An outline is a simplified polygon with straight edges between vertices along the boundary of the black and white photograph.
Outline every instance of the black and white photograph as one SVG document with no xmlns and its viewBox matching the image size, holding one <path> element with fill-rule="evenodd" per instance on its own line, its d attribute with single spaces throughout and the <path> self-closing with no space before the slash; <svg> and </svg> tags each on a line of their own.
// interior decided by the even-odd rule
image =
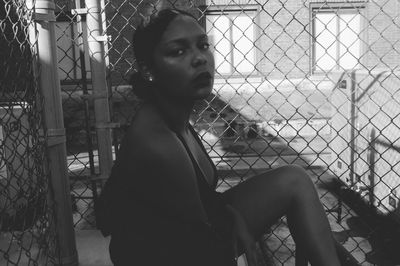
<svg viewBox="0 0 400 266">
<path fill-rule="evenodd" d="M 348 266 L 400 266 L 400 0 L 0 0 L 0 266 Z"/>
</svg>

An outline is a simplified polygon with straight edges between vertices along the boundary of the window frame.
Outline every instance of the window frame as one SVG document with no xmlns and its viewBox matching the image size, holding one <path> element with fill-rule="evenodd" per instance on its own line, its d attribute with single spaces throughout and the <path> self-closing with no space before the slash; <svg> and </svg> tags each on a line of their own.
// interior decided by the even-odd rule
<svg viewBox="0 0 400 266">
<path fill-rule="evenodd" d="M 335 65 L 332 69 L 328 70 L 317 70 L 316 57 L 316 32 L 315 21 L 317 13 L 331 13 L 336 14 L 336 18 L 340 14 L 344 14 L 348 13 L 360 15 L 360 32 L 358 36 L 360 40 L 360 45 L 359 49 L 360 57 L 358 60 L 358 65 L 354 68 L 361 68 L 363 64 L 364 58 L 361 56 L 364 55 L 366 51 L 366 41 L 367 28 L 365 16 L 366 16 L 366 6 L 364 2 L 351 2 L 349 3 L 310 3 L 309 12 L 310 24 L 310 49 L 311 47 L 310 66 L 311 74 L 325 74 L 332 71 L 347 70 L 340 66 L 339 60 L 340 54 L 340 49 L 337 49 L 335 59 Z M 340 41 L 338 41 L 336 36 L 335 46 L 340 47 Z M 341 20 L 337 20 L 338 25 Z"/>
<path fill-rule="evenodd" d="M 202 19 L 202 23 L 207 33 L 208 33 L 207 24 L 207 16 L 211 14 L 212 15 L 224 15 L 236 17 L 241 14 L 248 12 L 252 14 L 248 16 L 252 18 L 254 25 L 259 25 L 260 21 L 259 12 L 260 7 L 257 5 L 235 6 L 224 6 L 217 5 L 209 7 L 204 6 L 202 9 L 204 13 L 204 19 Z M 260 76 L 260 71 L 255 67 L 259 62 L 260 55 L 259 53 L 259 49 L 257 49 L 257 42 L 259 42 L 260 33 L 258 27 L 254 26 L 253 28 L 254 46 L 253 51 L 254 55 L 254 60 L 252 63 L 254 67 L 253 71 L 247 72 L 238 72 L 233 66 L 232 62 L 234 62 L 234 55 L 233 51 L 230 55 L 231 70 L 229 73 L 220 73 L 216 71 L 215 75 L 219 78 L 237 78 L 256 77 Z M 232 48 L 233 31 L 230 29 L 230 47 Z M 213 54 L 215 48 L 213 43 L 212 51 L 213 49 Z"/>
</svg>

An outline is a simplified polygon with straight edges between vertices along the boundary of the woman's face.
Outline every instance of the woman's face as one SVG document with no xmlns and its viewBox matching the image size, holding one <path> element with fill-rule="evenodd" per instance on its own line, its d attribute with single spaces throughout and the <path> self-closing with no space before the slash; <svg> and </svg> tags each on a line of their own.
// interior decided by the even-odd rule
<svg viewBox="0 0 400 266">
<path fill-rule="evenodd" d="M 155 48 L 152 72 L 154 76 L 154 80 L 160 93 L 166 96 L 184 100 L 196 100 L 206 98 L 211 92 L 213 86 L 214 76 L 214 59 L 209 47 L 208 37 L 202 27 L 191 17 L 182 15 L 178 15 L 175 19 L 170 22 L 159 43 Z"/>
</svg>

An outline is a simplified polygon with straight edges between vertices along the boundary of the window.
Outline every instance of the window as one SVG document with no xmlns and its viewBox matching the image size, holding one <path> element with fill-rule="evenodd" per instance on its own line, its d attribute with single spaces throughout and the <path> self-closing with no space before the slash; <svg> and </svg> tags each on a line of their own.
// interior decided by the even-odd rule
<svg viewBox="0 0 400 266">
<path fill-rule="evenodd" d="M 324 9 L 320 8 L 316 8 L 312 10 L 313 41 L 313 72 L 324 72 L 334 70 L 346 70 L 360 67 L 362 20 L 361 8 L 354 8 L 329 8 Z"/>
<path fill-rule="evenodd" d="M 57 44 L 58 71 L 60 80 L 72 80 L 81 79 L 83 72 L 81 59 L 81 50 L 84 54 L 85 62 L 85 70 L 86 78 L 90 78 L 91 73 L 90 70 L 90 65 L 87 42 L 86 26 L 86 22 L 82 20 L 82 30 L 78 32 L 78 24 L 65 15 L 60 14 L 57 18 L 57 22 L 55 28 Z M 79 43 L 80 32 L 82 32 L 84 43 Z"/>
<path fill-rule="evenodd" d="M 255 47 L 254 43 L 255 39 L 255 26 L 254 19 L 256 14 L 255 10 L 233 10 L 229 11 L 225 10 L 223 11 L 208 11 L 206 15 L 206 25 L 207 33 L 209 36 L 215 59 L 216 73 L 220 75 L 240 75 L 251 74 L 255 69 L 254 65 L 256 61 Z"/>
</svg>

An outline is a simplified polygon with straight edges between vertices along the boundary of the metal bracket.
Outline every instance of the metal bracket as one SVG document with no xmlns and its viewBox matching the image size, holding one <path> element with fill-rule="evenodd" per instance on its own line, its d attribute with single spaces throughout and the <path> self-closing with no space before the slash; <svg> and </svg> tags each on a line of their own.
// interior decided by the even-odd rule
<svg viewBox="0 0 400 266">
<path fill-rule="evenodd" d="M 95 128 L 98 129 L 107 129 L 118 128 L 120 127 L 120 123 L 110 122 L 98 122 L 97 124 L 96 122 Z"/>
<path fill-rule="evenodd" d="M 47 146 L 50 147 L 66 143 L 66 137 L 64 136 L 59 136 L 55 137 L 51 137 L 51 138 L 49 137 L 47 141 Z"/>
<path fill-rule="evenodd" d="M 57 129 L 47 129 L 46 132 L 47 142 L 47 146 L 51 147 L 52 146 L 63 144 L 66 142 L 65 129 L 63 128 L 59 128 Z"/>
<path fill-rule="evenodd" d="M 40 13 L 33 13 L 32 19 L 35 21 L 43 21 L 54 22 L 56 21 L 56 17 L 55 17 L 54 13 L 46 13 L 48 14 Z"/>
<path fill-rule="evenodd" d="M 100 36 L 91 36 L 88 38 L 88 42 L 107 42 L 111 41 L 111 36 L 109 35 L 104 35 Z"/>
<path fill-rule="evenodd" d="M 71 9 L 71 14 L 74 15 L 84 15 L 82 14 L 86 15 L 88 13 L 88 9 L 86 8 L 81 8 L 77 9 Z"/>
</svg>

